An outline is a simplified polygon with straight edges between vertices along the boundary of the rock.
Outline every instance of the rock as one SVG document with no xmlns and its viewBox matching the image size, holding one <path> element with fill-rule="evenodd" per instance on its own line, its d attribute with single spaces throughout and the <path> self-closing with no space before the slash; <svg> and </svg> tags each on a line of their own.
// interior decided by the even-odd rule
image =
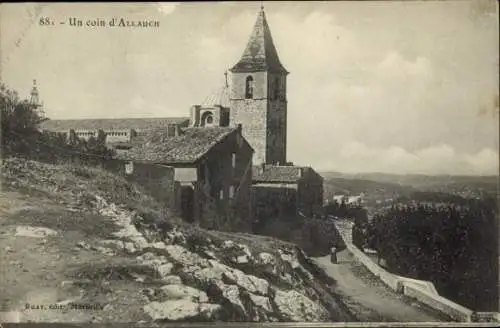
<svg viewBox="0 0 500 328">
<path fill-rule="evenodd" d="M 101 240 L 100 243 L 105 245 L 114 247 L 116 249 L 121 250 L 125 248 L 125 244 L 124 242 L 120 240 L 109 239 L 107 240 Z"/>
<path fill-rule="evenodd" d="M 212 319 L 216 316 L 217 312 L 221 310 L 221 306 L 217 304 L 205 303 L 197 303 L 184 299 L 182 300 L 174 300 L 163 302 L 153 302 L 144 306 L 144 311 L 154 320 L 167 320 L 171 321 L 186 320 L 191 318 L 200 317 L 207 320 Z"/>
<path fill-rule="evenodd" d="M 203 253 L 208 257 L 211 259 L 216 259 L 216 256 L 214 252 L 210 250 L 204 250 Z"/>
<path fill-rule="evenodd" d="M 175 227 L 172 230 L 166 233 L 165 242 L 167 244 L 180 244 L 184 245 L 186 242 L 186 238 L 184 234 Z"/>
<path fill-rule="evenodd" d="M 115 255 L 114 251 L 109 248 L 107 248 L 99 246 L 96 246 L 91 248 L 95 250 L 102 254 L 110 256 Z"/>
<path fill-rule="evenodd" d="M 164 263 L 166 264 L 162 264 L 156 267 L 156 271 L 159 276 L 159 277 L 163 279 L 164 277 L 168 276 L 173 268 L 173 264 L 171 263 Z"/>
<path fill-rule="evenodd" d="M 168 262 L 165 256 L 157 256 L 150 252 L 148 252 L 136 257 L 136 259 L 140 265 L 143 265 L 150 268 L 154 270 L 156 276 L 162 279 L 169 275 L 175 264 Z"/>
<path fill-rule="evenodd" d="M 238 256 L 236 259 L 236 263 L 241 264 L 246 264 L 250 262 L 248 256 L 246 255 L 241 255 L 243 256 Z"/>
<path fill-rule="evenodd" d="M 137 251 L 137 250 L 134 245 L 134 243 L 130 242 L 124 242 L 124 248 L 127 253 L 132 254 L 136 253 Z"/>
<path fill-rule="evenodd" d="M 16 229 L 15 236 L 29 237 L 36 238 L 42 238 L 50 236 L 54 236 L 58 234 L 57 233 L 56 231 L 51 229 L 42 227 L 22 226 L 17 226 Z"/>
<path fill-rule="evenodd" d="M 156 249 L 166 249 L 166 244 L 163 242 L 154 242 L 156 243 L 152 243 L 148 246 L 153 248 Z"/>
<path fill-rule="evenodd" d="M 272 312 L 273 311 L 271 303 L 268 297 L 256 295 L 252 293 L 248 293 L 250 298 L 252 302 L 255 306 L 259 307 L 268 312 Z"/>
<path fill-rule="evenodd" d="M 234 242 L 230 240 L 226 240 L 226 242 L 225 240 L 222 246 L 223 249 L 231 248 L 234 247 Z"/>
<path fill-rule="evenodd" d="M 14 252 L 14 249 L 12 247 L 8 246 L 7 245 L 4 249 L 4 250 L 6 253 L 10 253 Z"/>
<path fill-rule="evenodd" d="M 241 244 L 238 245 L 238 246 L 244 253 L 248 258 L 252 258 L 252 254 L 249 249 L 248 246 Z"/>
<path fill-rule="evenodd" d="M 222 296 L 228 300 L 232 305 L 236 311 L 240 313 L 240 314 L 243 318 L 247 317 L 247 312 L 241 301 L 240 297 L 240 293 L 238 287 L 234 285 L 225 285 L 222 289 Z"/>
<path fill-rule="evenodd" d="M 137 282 L 141 282 L 141 283 L 145 281 L 147 277 L 148 276 L 140 274 L 133 272 L 130 273 L 130 275 L 135 279 L 133 280 Z"/>
<path fill-rule="evenodd" d="M 294 290 L 284 291 L 277 289 L 273 300 L 280 313 L 285 316 L 288 320 L 296 322 L 323 321 L 328 319 L 329 315 L 326 309 L 318 303 L 314 302 L 307 297 Z"/>
<path fill-rule="evenodd" d="M 207 303 L 209 300 L 207 294 L 203 291 L 184 285 L 166 285 L 161 287 L 158 291 L 158 294 L 161 300 L 171 300 L 186 299 L 190 300 L 194 302 L 203 303 Z"/>
<path fill-rule="evenodd" d="M 84 249 L 91 249 L 91 246 L 87 243 L 84 241 L 80 241 L 76 244 L 77 246 L 78 247 Z"/>
<path fill-rule="evenodd" d="M 137 250 L 142 250 L 150 246 L 150 245 L 145 238 L 141 235 L 142 236 L 136 236 L 130 237 L 130 238 Z"/>
<path fill-rule="evenodd" d="M 252 275 L 247 275 L 242 272 L 238 270 L 228 270 L 223 273 L 224 278 L 230 283 L 235 284 L 252 293 L 258 294 L 266 296 L 268 294 L 269 284 L 266 280 L 256 277 Z"/>
<path fill-rule="evenodd" d="M 162 281 L 167 285 L 178 285 L 182 284 L 182 281 L 180 277 L 175 275 L 167 275 L 169 276 L 165 276 Z"/>
<path fill-rule="evenodd" d="M 300 267 L 300 263 L 299 263 L 297 258 L 296 257 L 289 254 L 284 253 L 282 250 L 279 250 L 279 252 L 281 256 L 282 259 L 290 264 L 293 269 Z"/>
<path fill-rule="evenodd" d="M 180 264 L 184 267 L 191 266 L 196 266 L 204 268 L 209 266 L 209 260 L 203 258 L 197 254 L 193 253 L 189 251 L 185 248 L 181 246 L 177 245 L 167 245 L 165 249 L 168 254 L 172 259 Z"/>
<path fill-rule="evenodd" d="M 148 261 L 153 260 L 156 258 L 156 255 L 151 252 L 147 252 L 143 254 L 136 257 L 136 259 L 140 262 Z"/>
<path fill-rule="evenodd" d="M 263 253 L 259 253 L 258 257 L 260 261 L 260 263 L 265 265 L 268 264 L 274 264 L 275 262 L 275 257 L 272 255 L 268 253 L 262 252 Z"/>
<path fill-rule="evenodd" d="M 146 296 L 148 300 L 152 300 L 155 299 L 155 294 L 156 294 L 154 290 L 155 289 L 150 288 L 146 288 L 142 290 L 142 293 Z"/>
<path fill-rule="evenodd" d="M 252 293 L 247 293 L 251 303 L 252 304 L 248 305 L 251 313 L 250 320 L 260 322 L 264 321 L 267 322 L 272 320 L 274 313 L 271 303 L 268 297 L 256 295 Z"/>
</svg>

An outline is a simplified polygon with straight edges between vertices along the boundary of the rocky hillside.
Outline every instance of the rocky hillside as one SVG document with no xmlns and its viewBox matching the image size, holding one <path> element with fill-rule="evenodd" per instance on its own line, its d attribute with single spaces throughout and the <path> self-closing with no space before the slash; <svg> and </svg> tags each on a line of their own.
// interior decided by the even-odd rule
<svg viewBox="0 0 500 328">
<path fill-rule="evenodd" d="M 326 278 L 295 245 L 262 236 L 207 231 L 184 223 L 163 210 L 137 186 L 100 169 L 52 165 L 12 158 L 3 161 L 1 173 L 4 193 L 0 209 L 2 213 L 0 246 L 11 254 L 12 266 L 3 272 L 1 303 L 11 311 L 17 311 L 26 299 L 23 286 L 36 283 L 38 287 L 46 282 L 40 275 L 27 275 L 32 268 L 38 272 L 46 270 L 52 279 L 47 284 L 55 293 L 48 303 L 59 306 L 59 311 L 35 312 L 31 309 L 21 309 L 20 321 L 61 321 L 76 320 L 90 322 L 135 321 L 150 322 L 177 321 L 351 321 L 351 317 L 332 292 L 334 282 Z M 76 308 L 101 304 L 98 313 L 82 312 L 79 317 L 70 312 Z M 46 263 L 44 268 L 28 259 L 37 254 L 36 263 Z M 33 251 L 26 251 L 34 238 Z"/>
</svg>

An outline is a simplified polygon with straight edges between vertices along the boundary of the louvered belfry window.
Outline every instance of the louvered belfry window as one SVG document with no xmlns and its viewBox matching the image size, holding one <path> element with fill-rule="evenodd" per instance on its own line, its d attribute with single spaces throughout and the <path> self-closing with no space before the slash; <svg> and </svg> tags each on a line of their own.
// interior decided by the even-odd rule
<svg viewBox="0 0 500 328">
<path fill-rule="evenodd" d="M 253 99 L 254 85 L 254 81 L 252 76 L 248 76 L 246 79 L 245 96 L 246 99 Z"/>
</svg>

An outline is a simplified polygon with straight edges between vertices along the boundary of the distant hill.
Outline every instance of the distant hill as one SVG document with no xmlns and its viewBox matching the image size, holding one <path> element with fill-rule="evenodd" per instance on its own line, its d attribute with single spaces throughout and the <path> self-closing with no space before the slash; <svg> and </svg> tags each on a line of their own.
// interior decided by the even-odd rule
<svg viewBox="0 0 500 328">
<path fill-rule="evenodd" d="M 347 194 L 356 195 L 361 193 L 370 194 L 374 193 L 393 194 L 405 194 L 416 190 L 414 187 L 395 183 L 383 182 L 365 179 L 355 178 L 351 178 L 331 177 L 329 178 L 325 178 L 325 188 L 333 194 Z"/>
<path fill-rule="evenodd" d="M 366 173 L 350 174 L 335 172 L 323 172 L 321 173 L 325 180 L 325 186 L 332 185 L 338 186 L 338 189 L 344 189 L 356 193 L 365 192 L 369 192 L 374 189 L 383 189 L 392 191 L 398 194 L 416 190 L 423 191 L 429 191 L 458 194 L 464 197 L 480 197 L 485 194 L 494 195 L 498 193 L 499 180 L 499 176 L 467 176 L 435 175 L 437 176 L 415 174 L 405 175 L 401 175 L 382 173 Z"/>
</svg>

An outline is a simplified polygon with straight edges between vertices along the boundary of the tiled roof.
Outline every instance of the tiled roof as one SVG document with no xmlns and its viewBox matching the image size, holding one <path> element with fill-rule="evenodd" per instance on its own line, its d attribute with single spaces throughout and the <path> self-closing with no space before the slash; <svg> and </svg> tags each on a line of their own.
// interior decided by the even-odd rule
<svg viewBox="0 0 500 328">
<path fill-rule="evenodd" d="M 296 182 L 301 179 L 302 176 L 301 173 L 304 168 L 297 166 L 286 166 L 262 165 L 260 166 L 254 166 L 252 170 L 252 180 L 255 182 L 273 182 L 277 183 L 282 182 Z"/>
<path fill-rule="evenodd" d="M 133 147 L 125 154 L 118 155 L 120 159 L 151 162 L 159 164 L 180 163 L 191 163 L 195 162 L 206 154 L 211 148 L 217 144 L 227 136 L 238 129 L 234 127 L 204 127 L 202 128 L 186 128 L 181 135 L 173 137 L 166 136 L 166 130 L 157 130 L 153 131 L 144 137 L 144 143 Z"/>
<path fill-rule="evenodd" d="M 187 126 L 190 118 L 182 117 L 175 118 L 134 118 L 112 119 L 82 119 L 60 120 L 49 120 L 41 124 L 41 128 L 45 130 L 56 131 L 66 131 L 71 129 L 80 130 L 95 130 L 99 129 L 108 130 L 120 130 L 133 129 L 137 131 L 148 130 L 167 126 L 169 124 L 179 124 Z"/>
<path fill-rule="evenodd" d="M 231 70 L 233 72 L 245 72 L 268 71 L 281 73 L 283 72 L 287 72 L 279 60 L 278 54 L 272 39 L 271 33 L 263 10 L 261 10 L 255 24 L 244 52 L 240 60 Z"/>
</svg>

